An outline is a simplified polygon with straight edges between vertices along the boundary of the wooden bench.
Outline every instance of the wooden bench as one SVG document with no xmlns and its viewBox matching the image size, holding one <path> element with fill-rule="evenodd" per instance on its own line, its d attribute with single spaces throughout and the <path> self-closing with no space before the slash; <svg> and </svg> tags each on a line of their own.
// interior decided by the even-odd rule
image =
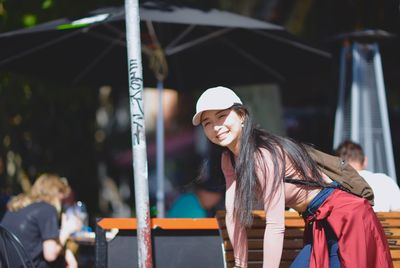
<svg viewBox="0 0 400 268">
<path fill-rule="evenodd" d="M 303 246 L 303 238 L 304 222 L 297 212 L 293 212 L 285 211 L 285 232 L 283 253 L 282 254 L 281 267 L 289 267 L 292 262 L 302 248 Z M 248 243 L 248 267 L 251 268 L 262 267 L 263 257 L 263 241 L 265 226 L 265 213 L 262 211 L 253 211 L 254 221 L 252 227 L 247 229 Z M 383 227 L 388 240 L 393 261 L 394 267 L 400 268 L 400 212 L 379 212 L 377 215 Z M 225 222 L 225 211 L 218 211 L 216 215 L 221 236 L 223 240 L 224 260 L 227 268 L 234 267 L 234 258 L 232 246 L 229 240 Z"/>
</svg>

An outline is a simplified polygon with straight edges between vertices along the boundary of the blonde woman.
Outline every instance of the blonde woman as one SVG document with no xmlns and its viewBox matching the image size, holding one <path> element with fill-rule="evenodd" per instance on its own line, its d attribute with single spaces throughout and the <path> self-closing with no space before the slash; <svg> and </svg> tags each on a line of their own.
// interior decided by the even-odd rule
<svg viewBox="0 0 400 268">
<path fill-rule="evenodd" d="M 1 224 L 16 235 L 21 241 L 34 264 L 34 267 L 68 267 L 72 268 L 77 267 L 77 262 L 71 251 L 64 247 L 70 235 L 74 232 L 80 230 L 82 223 L 77 217 L 72 216 L 67 218 L 63 215 L 61 221 L 61 228 L 59 225 L 62 205 L 62 201 L 70 192 L 70 187 L 66 179 L 54 174 L 43 174 L 36 180 L 28 194 L 21 194 L 11 199 L 7 206 L 7 211 L 2 220 Z"/>
</svg>

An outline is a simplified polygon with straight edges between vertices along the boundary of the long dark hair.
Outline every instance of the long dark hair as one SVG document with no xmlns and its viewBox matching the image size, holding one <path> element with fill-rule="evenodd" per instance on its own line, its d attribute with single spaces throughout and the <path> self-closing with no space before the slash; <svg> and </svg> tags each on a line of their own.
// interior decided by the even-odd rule
<svg viewBox="0 0 400 268">
<path fill-rule="evenodd" d="M 242 134 L 240 140 L 240 150 L 239 155 L 236 161 L 234 160 L 233 153 L 226 149 L 231 156 L 232 165 L 235 167 L 236 179 L 236 187 L 234 209 L 233 215 L 242 225 L 247 226 L 251 225 L 253 219 L 251 213 L 258 199 L 263 190 L 257 178 L 257 174 L 256 170 L 257 166 L 264 168 L 263 174 L 268 174 L 267 165 L 266 161 L 262 156 L 262 149 L 266 150 L 270 153 L 272 162 L 274 169 L 273 178 L 266 178 L 267 182 L 272 184 L 272 189 L 271 193 L 275 193 L 279 183 L 286 178 L 291 178 L 296 175 L 303 180 L 312 182 L 322 187 L 326 185 L 322 179 L 320 171 L 316 163 L 307 152 L 306 146 L 291 139 L 278 136 L 268 132 L 253 124 L 253 121 L 248 109 L 244 105 L 235 105 L 230 108 L 244 118 L 244 122 Z M 290 161 L 293 167 L 290 174 L 286 174 L 286 157 Z M 268 203 L 274 196 L 267 196 Z M 214 161 L 214 165 L 220 165 L 220 161 Z M 221 159 L 222 150 L 219 149 L 220 154 L 218 159 Z M 252 159 L 255 161 L 248 161 Z"/>
</svg>

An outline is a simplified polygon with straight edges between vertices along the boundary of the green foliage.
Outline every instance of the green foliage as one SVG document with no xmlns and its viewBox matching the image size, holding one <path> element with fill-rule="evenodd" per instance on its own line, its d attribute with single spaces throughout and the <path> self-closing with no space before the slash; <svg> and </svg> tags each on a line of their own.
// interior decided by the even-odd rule
<svg viewBox="0 0 400 268">
<path fill-rule="evenodd" d="M 76 17 L 84 15 L 94 9 L 107 6 L 119 6 L 124 4 L 124 0 L 53 0 L 0 0 L 0 23 L 2 31 L 4 31 L 27 27 L 40 23 L 63 17 Z M 191 0 L 169 1 L 170 2 L 180 5 L 191 5 L 205 9 L 218 7 L 219 1 L 205 0 L 207 1 Z"/>
<path fill-rule="evenodd" d="M 72 177 L 79 181 L 85 180 L 79 176 L 94 178 L 94 160 L 93 156 L 94 146 L 93 138 L 94 134 L 94 121 L 97 104 L 96 91 L 85 88 L 68 88 L 55 84 L 51 84 L 9 73 L 2 73 L 0 78 L 0 157 L 4 160 L 9 151 L 22 157 L 21 168 L 30 178 L 34 178 L 38 173 L 51 171 Z M 11 175 L 3 173 L 0 177 L 5 178 Z"/>
<path fill-rule="evenodd" d="M 42 3 L 42 9 L 48 9 L 52 7 L 54 3 L 53 0 L 44 0 Z"/>
<path fill-rule="evenodd" d="M 31 27 L 35 25 L 36 25 L 37 21 L 37 19 L 36 15 L 32 14 L 25 14 L 22 18 L 22 22 L 25 28 L 26 27 Z"/>
<path fill-rule="evenodd" d="M 87 13 L 89 11 L 104 6 L 110 6 L 121 5 L 125 2 L 122 0 L 87 0 L 83 1 L 77 0 L 28 0 L 30 1 L 22 0 L 0 0 L 0 11 L 1 27 L 2 31 L 6 31 L 25 27 L 29 27 L 36 24 L 41 23 L 62 17 L 73 17 L 80 16 Z"/>
</svg>

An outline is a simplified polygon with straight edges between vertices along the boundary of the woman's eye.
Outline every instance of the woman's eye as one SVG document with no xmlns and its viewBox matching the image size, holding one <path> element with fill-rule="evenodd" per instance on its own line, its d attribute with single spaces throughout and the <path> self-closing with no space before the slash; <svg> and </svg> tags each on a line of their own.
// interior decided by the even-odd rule
<svg viewBox="0 0 400 268">
<path fill-rule="evenodd" d="M 227 115 L 225 114 L 221 114 L 217 117 L 220 119 L 225 117 Z"/>
</svg>

